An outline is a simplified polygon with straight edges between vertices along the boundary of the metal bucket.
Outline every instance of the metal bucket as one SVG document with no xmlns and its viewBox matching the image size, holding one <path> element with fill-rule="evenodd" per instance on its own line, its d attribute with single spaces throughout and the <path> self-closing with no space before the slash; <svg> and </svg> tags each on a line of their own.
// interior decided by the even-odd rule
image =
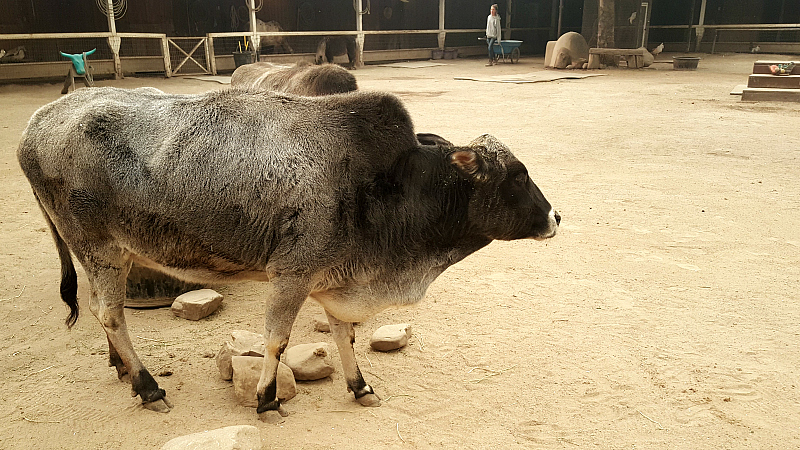
<svg viewBox="0 0 800 450">
<path fill-rule="evenodd" d="M 700 59 L 700 57 L 678 56 L 673 57 L 673 70 L 696 70 Z"/>
<path fill-rule="evenodd" d="M 236 68 L 240 67 L 242 65 L 248 64 L 256 62 L 257 57 L 256 52 L 252 51 L 246 51 L 244 52 L 233 52 L 234 63 Z"/>
</svg>

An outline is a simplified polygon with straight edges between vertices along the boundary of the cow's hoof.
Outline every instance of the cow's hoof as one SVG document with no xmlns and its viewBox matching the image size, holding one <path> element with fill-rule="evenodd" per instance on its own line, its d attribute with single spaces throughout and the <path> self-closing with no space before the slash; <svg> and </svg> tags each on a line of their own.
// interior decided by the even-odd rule
<svg viewBox="0 0 800 450">
<path fill-rule="evenodd" d="M 288 411 L 281 405 L 277 410 L 268 410 L 258 413 L 259 420 L 265 423 L 276 424 L 282 423 L 286 420 L 284 418 L 289 415 Z"/>
<path fill-rule="evenodd" d="M 151 402 L 142 402 L 143 407 L 152 411 L 163 413 L 169 413 L 173 405 L 165 398 L 164 398 Z"/>
<path fill-rule="evenodd" d="M 381 405 L 381 401 L 379 397 L 374 393 L 370 393 L 363 396 L 356 400 L 363 406 L 372 407 L 377 407 Z"/>
</svg>

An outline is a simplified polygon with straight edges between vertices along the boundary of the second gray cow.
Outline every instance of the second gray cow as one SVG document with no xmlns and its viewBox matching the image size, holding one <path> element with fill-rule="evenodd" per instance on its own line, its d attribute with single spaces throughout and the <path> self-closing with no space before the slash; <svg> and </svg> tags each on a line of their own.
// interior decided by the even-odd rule
<svg viewBox="0 0 800 450">
<path fill-rule="evenodd" d="M 306 63 L 301 63 L 291 66 L 274 65 L 267 62 L 260 62 L 239 66 L 231 76 L 231 86 L 250 89 L 283 92 L 306 96 L 319 96 L 354 91 L 358 89 L 356 78 L 345 69 L 335 64 L 313 65 Z"/>
</svg>

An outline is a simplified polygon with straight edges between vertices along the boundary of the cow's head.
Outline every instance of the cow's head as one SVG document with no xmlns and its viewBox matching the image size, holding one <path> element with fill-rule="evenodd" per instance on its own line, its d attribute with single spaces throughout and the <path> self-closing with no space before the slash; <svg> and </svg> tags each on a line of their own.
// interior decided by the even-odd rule
<svg viewBox="0 0 800 450">
<path fill-rule="evenodd" d="M 315 55 L 315 64 L 320 65 L 325 62 L 326 54 L 327 40 L 323 38 L 319 43 Z"/>
<path fill-rule="evenodd" d="M 449 154 L 449 159 L 461 176 L 471 181 L 473 189 L 469 207 L 469 221 L 485 236 L 492 239 L 507 240 L 531 238 L 541 240 L 555 236 L 561 217 L 551 206 L 529 176 L 527 169 L 510 151 L 505 145 L 491 135 L 485 134 L 472 141 L 466 148 L 459 148 Z"/>
</svg>

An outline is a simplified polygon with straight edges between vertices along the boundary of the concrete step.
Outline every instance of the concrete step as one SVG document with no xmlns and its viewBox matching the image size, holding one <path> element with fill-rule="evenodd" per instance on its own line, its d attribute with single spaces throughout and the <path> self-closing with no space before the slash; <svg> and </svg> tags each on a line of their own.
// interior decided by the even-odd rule
<svg viewBox="0 0 800 450">
<path fill-rule="evenodd" d="M 753 74 L 771 74 L 769 67 L 770 65 L 779 64 L 785 64 L 793 61 L 786 61 L 764 60 L 759 60 L 754 62 Z M 790 75 L 800 75 L 800 60 L 795 61 L 795 66 Z"/>
<path fill-rule="evenodd" d="M 775 101 L 796 102 L 800 102 L 800 89 L 786 89 L 764 88 L 749 88 L 749 87 L 742 90 L 742 101 Z"/>
<path fill-rule="evenodd" d="M 748 79 L 748 83 L 747 87 L 754 88 L 771 88 L 794 89 L 800 89 L 800 75 L 782 75 L 760 74 L 751 74 Z"/>
</svg>

